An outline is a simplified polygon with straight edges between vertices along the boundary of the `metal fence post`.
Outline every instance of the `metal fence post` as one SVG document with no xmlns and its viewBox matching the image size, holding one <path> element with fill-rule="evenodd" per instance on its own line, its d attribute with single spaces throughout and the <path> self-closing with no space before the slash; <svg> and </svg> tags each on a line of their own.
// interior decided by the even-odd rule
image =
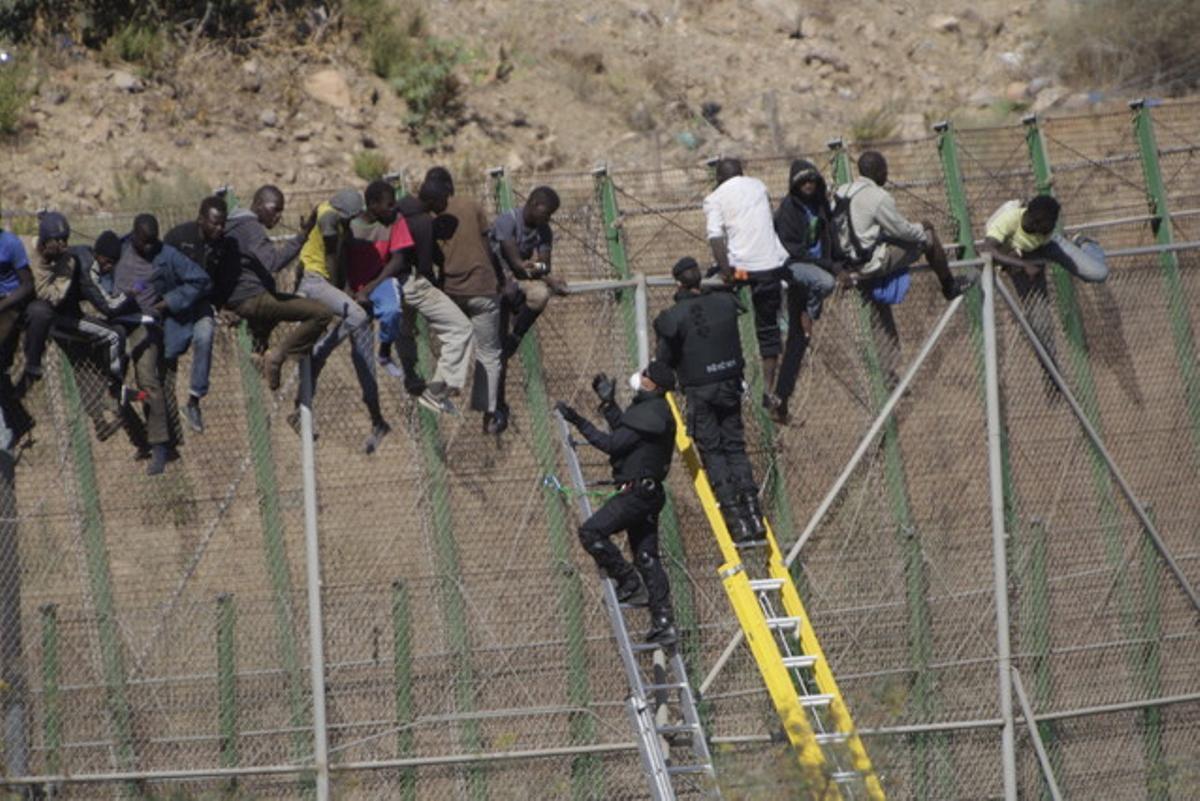
<svg viewBox="0 0 1200 801">
<path fill-rule="evenodd" d="M 912 515 L 905 468 L 899 440 L 899 428 L 895 416 L 889 416 L 882 433 L 884 470 L 891 510 L 896 526 L 898 544 L 904 561 L 905 593 L 909 627 L 909 652 L 915 673 L 912 689 L 915 710 L 926 720 L 935 712 L 935 693 L 933 676 L 928 668 L 933 655 L 931 614 L 927 602 L 928 579 L 920 537 Z M 863 298 L 858 304 L 859 335 L 870 388 L 872 408 L 877 410 L 883 407 L 889 396 L 888 384 L 878 351 L 870 304 Z M 927 785 L 929 768 L 936 767 L 943 779 L 953 757 L 943 736 L 914 735 L 914 776 L 916 797 L 925 797 L 935 794 Z M 841 139 L 828 143 L 833 155 L 834 184 L 846 184 L 852 181 L 850 160 Z M 938 765 L 933 765 L 926 748 L 931 742 L 936 746 L 939 756 Z"/>
<path fill-rule="evenodd" d="M 313 714 L 313 752 L 316 771 L 316 792 L 318 801 L 328 801 L 330 797 L 330 783 L 326 710 L 326 692 L 321 577 L 312 410 L 312 373 L 311 356 L 301 361 L 301 402 L 300 407 L 301 449 L 304 499 L 306 588 L 309 643 L 309 667 Z"/>
<path fill-rule="evenodd" d="M 957 138 L 950 122 L 941 122 L 934 127 L 947 195 L 949 211 L 957 227 L 956 238 L 962 258 L 972 259 L 977 256 L 965 186 L 958 158 Z M 1007 432 L 997 390 L 997 438 L 994 455 L 989 447 L 989 457 L 997 456 L 999 500 L 1003 518 L 1001 524 L 1006 536 L 1018 542 L 1022 540 Z M 988 361 L 996 356 L 988 354 L 984 326 L 984 292 L 994 292 L 994 265 L 992 281 L 985 289 L 973 287 L 967 292 L 966 303 L 972 338 L 977 355 L 979 381 L 985 405 L 992 403 L 988 393 Z M 1006 795 L 1016 793 L 1015 754 L 1015 739 L 1011 725 L 1006 727 L 1001 736 L 1005 770 L 1004 777 Z M 998 651 L 1009 654 L 1011 646 L 1008 612 L 1006 604 L 1002 622 L 999 607 L 996 616 Z M 1007 665 L 1002 665 L 998 672 L 998 691 L 1002 699 L 1011 695 L 1011 683 Z M 1007 600 L 1007 564 L 994 563 L 997 581 L 1003 575 Z M 1011 704 L 1002 704 L 1001 713 L 1011 718 Z M 1010 757 L 1014 768 L 1009 770 Z M 1007 546 L 1003 552 L 1007 559 Z"/>
<path fill-rule="evenodd" d="M 987 408 L 987 433 L 994 576 L 994 591 L 997 631 L 997 667 L 1000 678 L 998 685 L 1000 712 L 1002 720 L 1002 763 L 1005 799 L 1016 801 L 1018 794 L 1016 766 L 1014 719 L 1012 705 L 1011 655 L 1009 637 L 1009 622 L 1006 533 L 1005 528 L 1003 474 L 1001 455 L 1001 417 L 995 323 L 994 284 L 994 267 L 991 257 L 986 256 L 981 283 L 983 298 L 982 315 L 984 343 Z"/>
<path fill-rule="evenodd" d="M 1198 364 L 1194 333 L 1189 316 L 1188 295 L 1183 285 L 1177 253 L 1164 251 L 1159 257 L 1168 305 L 1174 344 L 1190 420 L 1196 461 L 1200 467 L 1200 364 Z M 1145 101 L 1140 99 L 1132 102 L 1134 134 L 1140 155 L 1150 213 L 1156 218 L 1151 224 L 1158 244 L 1167 246 L 1174 241 L 1167 190 L 1162 175 L 1158 146 L 1151 112 Z"/>
<path fill-rule="evenodd" d="M 1154 698 L 1162 695 L 1161 666 L 1162 629 L 1161 624 L 1160 559 L 1151 537 L 1142 539 L 1142 604 L 1138 614 L 1142 621 L 1140 637 L 1145 643 L 1142 653 L 1133 657 L 1143 669 L 1139 672 L 1145 698 Z M 1143 756 L 1147 769 L 1146 777 L 1147 797 L 1152 801 L 1169 801 L 1169 769 L 1165 758 L 1163 742 L 1164 729 L 1162 708 L 1149 707 L 1141 711 L 1143 726 Z M 1146 511 L 1153 521 L 1153 509 L 1147 504 Z"/>
<path fill-rule="evenodd" d="M 574 538 L 568 526 L 566 504 L 562 494 L 545 485 L 542 492 L 553 556 L 560 577 L 559 596 L 566 627 L 569 672 L 568 693 L 572 705 L 581 710 L 591 706 L 584 614 L 584 595 L 579 574 L 573 567 L 572 549 Z M 557 469 L 556 448 L 552 439 L 555 426 L 550 414 L 550 403 L 542 367 L 542 354 L 538 332 L 532 328 L 523 337 L 519 349 L 528 409 L 531 419 L 534 452 L 542 475 L 552 475 Z M 572 768 L 573 797 L 581 799 L 605 795 L 601 789 L 602 777 L 599 761 L 592 755 L 581 755 L 575 759 Z M 596 742 L 596 726 L 593 718 L 587 713 L 574 713 L 570 719 L 571 743 L 578 745 Z M 502 213 L 516 208 L 512 185 L 503 168 L 491 171 L 497 208 Z"/>
<path fill-rule="evenodd" d="M 677 622 L 684 636 L 682 646 L 689 675 L 700 669 L 700 643 L 697 636 L 698 622 L 692 588 L 686 568 L 687 557 L 672 498 L 669 492 L 659 520 L 661 542 L 669 577 Z M 625 236 L 620 223 L 620 212 L 614 183 L 606 166 L 594 171 L 596 190 L 601 211 L 608 256 L 618 279 L 633 278 L 628 261 Z M 640 367 L 649 361 L 651 353 L 647 289 L 644 275 L 639 273 L 639 283 L 632 294 L 627 290 L 618 290 L 617 295 L 624 320 L 627 351 Z M 706 719 L 709 706 L 701 700 L 701 711 Z"/>
</svg>

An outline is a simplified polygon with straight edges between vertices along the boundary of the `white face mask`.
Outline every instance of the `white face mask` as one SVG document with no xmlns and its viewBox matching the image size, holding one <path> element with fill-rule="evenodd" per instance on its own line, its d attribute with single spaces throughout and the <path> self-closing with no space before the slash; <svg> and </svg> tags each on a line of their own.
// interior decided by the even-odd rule
<svg viewBox="0 0 1200 801">
<path fill-rule="evenodd" d="M 629 386 L 635 393 L 642 390 L 642 373 L 640 370 L 634 372 L 629 378 Z"/>
</svg>

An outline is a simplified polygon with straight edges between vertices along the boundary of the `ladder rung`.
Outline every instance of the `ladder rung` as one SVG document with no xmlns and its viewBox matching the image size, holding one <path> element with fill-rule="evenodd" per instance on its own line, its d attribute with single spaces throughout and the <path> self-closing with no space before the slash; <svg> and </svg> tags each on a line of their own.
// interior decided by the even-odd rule
<svg viewBox="0 0 1200 801">
<path fill-rule="evenodd" d="M 637 652 L 642 652 L 653 651 L 662 649 L 665 650 L 664 646 L 656 643 L 634 642 L 630 646 L 632 651 Z"/>
<path fill-rule="evenodd" d="M 711 773 L 712 769 L 710 765 L 706 764 L 690 764 L 692 765 L 670 766 L 666 769 L 669 775 L 692 774 Z"/>
<path fill-rule="evenodd" d="M 686 683 L 680 682 L 675 683 L 653 684 L 644 684 L 643 689 L 648 692 L 666 691 L 683 689 L 688 686 Z"/>
<path fill-rule="evenodd" d="M 830 774 L 830 778 L 835 782 L 842 783 L 847 783 L 859 780 L 863 777 L 858 771 L 838 771 Z"/>
<path fill-rule="evenodd" d="M 656 726 L 656 731 L 660 734 L 691 734 L 696 732 L 700 727 L 696 724 L 671 724 Z"/>
<path fill-rule="evenodd" d="M 792 669 L 799 669 L 810 668 L 816 663 L 816 657 L 808 655 L 799 655 L 797 656 L 790 656 L 782 658 L 785 668 Z"/>
<path fill-rule="evenodd" d="M 733 543 L 736 549 L 741 550 L 749 550 L 761 548 L 767 548 L 769 545 L 769 541 L 765 538 L 761 540 L 741 542 L 736 541 Z"/>
<path fill-rule="evenodd" d="M 802 622 L 799 617 L 768 617 L 765 622 L 769 628 L 776 629 L 782 629 L 799 628 Z"/>
<path fill-rule="evenodd" d="M 807 708 L 828 706 L 834 697 L 830 694 L 814 694 L 799 697 L 799 702 L 802 706 Z"/>
<path fill-rule="evenodd" d="M 753 579 L 749 582 L 752 590 L 756 592 L 775 591 L 781 590 L 784 584 L 784 579 L 769 578 L 767 579 Z"/>
<path fill-rule="evenodd" d="M 849 735 L 843 732 L 827 732 L 814 735 L 819 745 L 839 744 L 849 740 Z"/>
</svg>

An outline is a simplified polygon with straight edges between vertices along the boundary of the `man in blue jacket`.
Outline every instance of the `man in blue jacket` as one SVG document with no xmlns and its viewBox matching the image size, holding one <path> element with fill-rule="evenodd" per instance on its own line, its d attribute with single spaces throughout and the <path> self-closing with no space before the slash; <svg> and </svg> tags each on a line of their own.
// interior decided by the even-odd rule
<svg viewBox="0 0 1200 801">
<path fill-rule="evenodd" d="M 205 270 L 159 239 L 159 223 L 153 215 L 141 214 L 135 218 L 132 232 L 114 271 L 114 282 L 117 289 L 132 298 L 141 317 L 130 332 L 127 340 L 135 370 L 137 384 L 147 395 L 147 441 L 151 447 L 151 462 L 147 470 L 148 475 L 162 474 L 167 459 L 170 436 L 160 366 L 160 358 L 177 358 L 190 344 L 196 319 L 204 313 L 203 298 L 212 290 L 212 282 Z"/>
</svg>

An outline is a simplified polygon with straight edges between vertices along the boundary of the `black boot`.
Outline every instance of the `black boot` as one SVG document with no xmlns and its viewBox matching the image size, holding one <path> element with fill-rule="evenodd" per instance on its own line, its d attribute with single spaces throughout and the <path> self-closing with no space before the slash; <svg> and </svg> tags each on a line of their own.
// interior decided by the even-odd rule
<svg viewBox="0 0 1200 801">
<path fill-rule="evenodd" d="M 639 575 L 635 571 L 617 582 L 616 591 L 618 602 L 623 605 L 635 607 L 643 607 L 648 605 L 649 599 L 648 593 Z"/>
<path fill-rule="evenodd" d="M 728 531 L 735 544 L 749 543 L 753 540 L 752 531 L 747 525 L 746 518 L 738 506 L 732 504 L 726 505 L 722 504 L 722 515 Z"/>
<path fill-rule="evenodd" d="M 747 526 L 751 532 L 754 542 L 766 541 L 766 526 L 764 520 L 764 515 L 756 493 L 747 493 L 741 497 L 740 507 Z"/>
<path fill-rule="evenodd" d="M 675 644 L 678 638 L 678 634 L 670 615 L 664 614 L 653 614 L 651 618 L 651 627 L 645 637 L 646 642 L 667 646 Z"/>
</svg>

